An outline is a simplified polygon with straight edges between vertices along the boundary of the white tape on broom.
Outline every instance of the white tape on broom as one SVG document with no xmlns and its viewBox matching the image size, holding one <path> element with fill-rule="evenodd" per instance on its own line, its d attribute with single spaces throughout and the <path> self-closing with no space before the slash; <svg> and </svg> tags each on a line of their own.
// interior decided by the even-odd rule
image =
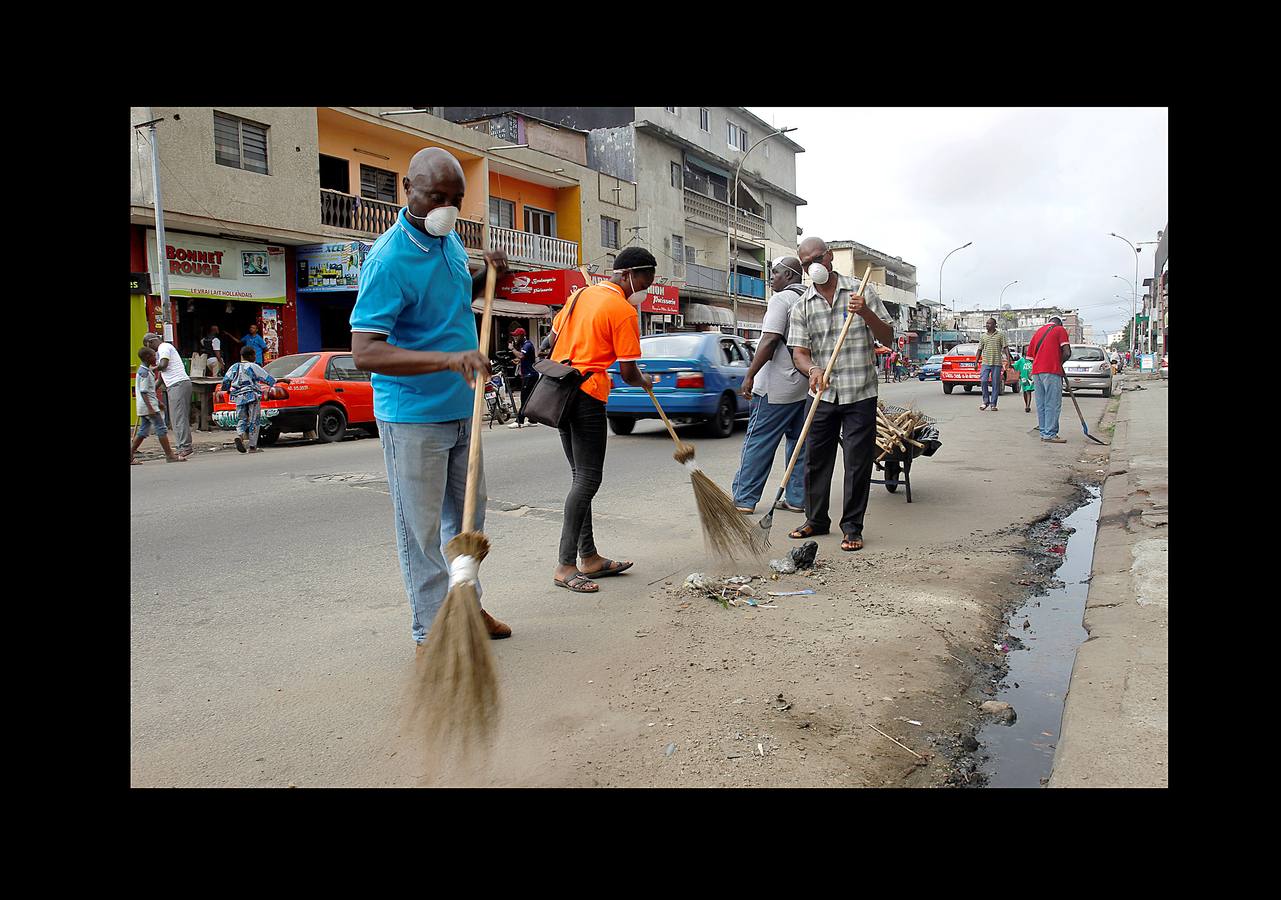
<svg viewBox="0 0 1281 900">
<path fill-rule="evenodd" d="M 701 470 L 694 459 L 691 459 L 682 464 L 692 473 L 693 473 Z"/>
<path fill-rule="evenodd" d="M 478 576 L 479 559 L 466 555 L 459 555 L 450 564 L 449 588 L 452 588 L 467 583 L 476 583 Z"/>
</svg>

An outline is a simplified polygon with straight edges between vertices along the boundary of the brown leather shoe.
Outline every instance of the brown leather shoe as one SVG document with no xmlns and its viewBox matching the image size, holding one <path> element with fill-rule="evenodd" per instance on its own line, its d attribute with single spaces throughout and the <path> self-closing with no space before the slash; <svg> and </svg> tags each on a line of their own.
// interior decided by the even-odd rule
<svg viewBox="0 0 1281 900">
<path fill-rule="evenodd" d="M 503 639 L 511 636 L 512 630 L 509 626 L 494 618 L 489 613 L 482 609 L 481 614 L 488 633 L 491 639 Z"/>
</svg>

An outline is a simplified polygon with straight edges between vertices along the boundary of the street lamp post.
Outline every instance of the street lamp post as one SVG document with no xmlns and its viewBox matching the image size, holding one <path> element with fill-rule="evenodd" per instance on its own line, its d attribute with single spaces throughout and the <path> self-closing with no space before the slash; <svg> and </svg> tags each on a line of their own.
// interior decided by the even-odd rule
<svg viewBox="0 0 1281 900">
<path fill-rule="evenodd" d="M 1137 334 L 1137 290 L 1139 270 L 1139 257 L 1140 249 L 1127 239 L 1115 233 L 1108 233 L 1112 236 L 1122 240 L 1131 248 L 1135 255 L 1135 273 L 1133 285 L 1130 352 L 1131 359 L 1135 358 L 1137 346 L 1136 342 Z"/>
<path fill-rule="evenodd" d="M 1002 289 L 998 303 L 998 307 L 1001 307 L 1003 300 L 1003 296 L 1006 289 L 1011 286 L 1020 282 L 1016 279 L 1008 284 Z"/>
<path fill-rule="evenodd" d="M 949 256 L 961 249 L 964 249 L 972 245 L 972 240 L 964 245 L 955 248 L 946 255 L 940 265 L 939 288 L 939 302 L 943 303 L 942 277 L 943 273 L 943 268 Z M 955 317 L 955 311 L 953 310 L 952 314 L 953 320 Z"/>
<path fill-rule="evenodd" d="M 737 259 L 737 251 L 731 259 L 731 238 L 732 230 L 737 218 L 737 191 L 743 163 L 752 150 L 767 140 L 779 135 L 797 130 L 795 127 L 787 127 L 775 131 L 759 139 L 748 148 L 736 164 L 733 191 L 728 198 L 727 209 L 727 290 L 730 294 L 734 322 L 733 333 L 738 334 L 738 308 L 736 286 L 733 270 Z"/>
</svg>

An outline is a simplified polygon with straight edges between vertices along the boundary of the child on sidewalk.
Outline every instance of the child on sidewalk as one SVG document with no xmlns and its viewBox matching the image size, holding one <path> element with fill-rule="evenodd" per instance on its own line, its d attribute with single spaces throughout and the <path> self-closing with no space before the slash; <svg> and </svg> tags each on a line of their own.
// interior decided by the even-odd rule
<svg viewBox="0 0 1281 900">
<path fill-rule="evenodd" d="M 230 399 L 237 407 L 237 435 L 234 443 L 240 453 L 246 453 L 245 436 L 249 441 L 248 452 L 259 453 L 258 442 L 262 393 L 258 385 L 265 384 L 272 387 L 277 380 L 255 362 L 256 356 L 254 347 L 246 346 L 241 350 L 241 360 L 230 367 L 224 376 L 220 386 L 225 390 L 230 389 Z"/>
<path fill-rule="evenodd" d="M 171 448 L 163 415 L 159 407 L 156 384 L 156 375 L 152 368 L 156 360 L 156 354 L 148 347 L 139 348 L 137 355 L 142 364 L 137 370 L 135 384 L 136 408 L 139 419 L 134 439 L 131 445 L 130 459 L 131 465 L 142 465 L 135 458 L 136 452 L 146 436 L 154 431 L 165 453 L 167 462 L 186 462 L 185 458 L 178 457 Z"/>
<path fill-rule="evenodd" d="M 1031 401 L 1033 397 L 1034 385 L 1031 373 L 1033 361 L 1021 353 L 1013 366 L 1019 374 L 1020 386 L 1025 404 L 1025 412 L 1031 412 Z"/>
</svg>

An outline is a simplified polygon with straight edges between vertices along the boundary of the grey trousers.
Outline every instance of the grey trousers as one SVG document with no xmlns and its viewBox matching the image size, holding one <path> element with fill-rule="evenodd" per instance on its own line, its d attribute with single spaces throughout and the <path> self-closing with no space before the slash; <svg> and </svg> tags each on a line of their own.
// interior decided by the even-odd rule
<svg viewBox="0 0 1281 900">
<path fill-rule="evenodd" d="M 169 421 L 170 429 L 174 432 L 173 445 L 175 453 L 186 453 L 192 449 L 192 439 L 190 423 L 190 411 L 193 386 L 191 380 L 185 380 L 167 388 Z"/>
</svg>

